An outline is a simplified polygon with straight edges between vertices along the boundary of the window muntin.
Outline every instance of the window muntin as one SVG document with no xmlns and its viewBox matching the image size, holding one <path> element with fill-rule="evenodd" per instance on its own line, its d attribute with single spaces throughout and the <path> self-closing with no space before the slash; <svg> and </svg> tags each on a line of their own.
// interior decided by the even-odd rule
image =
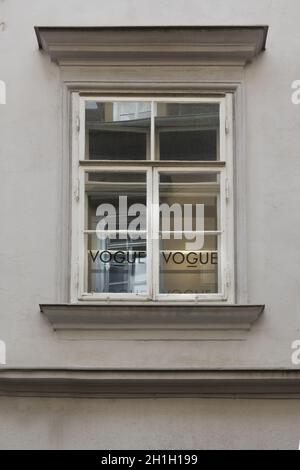
<svg viewBox="0 0 300 470">
<path fill-rule="evenodd" d="M 137 161 L 130 156 L 123 160 L 122 148 L 117 161 L 114 157 L 109 160 L 98 158 L 86 159 L 89 136 L 86 124 L 79 133 L 78 148 L 80 193 L 87 191 L 84 205 L 81 199 L 79 214 L 79 256 L 76 266 L 79 271 L 77 297 L 84 299 L 98 299 L 183 300 L 227 300 L 232 297 L 232 292 L 228 297 L 228 265 L 233 266 L 232 243 L 228 236 L 232 236 L 232 210 L 227 211 L 226 195 L 232 182 L 232 159 L 230 143 L 226 138 L 225 122 L 227 98 L 138 98 L 134 101 L 128 98 L 94 98 L 82 98 L 81 119 L 84 118 L 84 112 L 94 103 L 101 105 L 114 104 L 111 111 L 117 122 L 115 138 L 117 139 L 120 123 L 128 121 L 133 128 L 132 139 L 134 143 L 137 120 L 140 122 L 149 119 L 151 125 L 147 129 L 145 158 Z M 130 233 L 125 241 L 116 235 L 114 241 L 107 237 L 105 242 L 108 253 L 113 253 L 114 249 L 131 254 L 135 251 L 145 252 L 137 269 L 131 257 L 120 270 L 118 261 L 122 261 L 124 254 L 118 254 L 117 259 L 110 260 L 104 274 L 97 273 L 103 268 L 98 260 L 92 264 L 88 256 L 89 249 L 98 251 L 99 243 L 97 236 L 89 230 L 87 221 L 89 192 L 92 184 L 96 178 L 98 185 L 98 197 L 102 197 L 106 182 L 100 175 L 110 173 L 128 173 L 128 169 L 132 175 L 143 171 L 147 173 L 147 232 L 133 243 Z M 186 240 L 178 240 L 172 233 L 168 240 L 162 239 L 160 231 L 160 212 L 158 208 L 160 201 L 160 185 L 166 190 L 166 178 L 171 179 L 179 200 L 189 197 L 183 194 L 184 185 L 189 184 L 189 193 L 194 187 L 194 199 L 189 195 L 190 202 L 206 204 L 204 222 L 203 245 L 201 250 L 189 250 L 189 257 L 185 251 Z M 163 125 L 159 128 L 157 119 L 169 118 L 168 114 L 175 115 L 172 132 L 185 134 L 183 140 L 186 138 L 184 120 L 191 117 L 191 108 L 194 114 L 192 120 L 196 123 L 192 131 L 198 132 L 214 130 L 214 143 L 208 153 L 206 146 L 199 150 L 199 157 L 187 150 L 187 155 L 183 155 L 176 161 L 178 154 L 168 161 L 161 157 L 160 135 L 167 128 Z M 166 260 L 173 251 L 184 253 L 184 262 L 178 253 L 174 261 L 172 255 L 166 266 Z M 85 190 L 84 186 L 88 179 L 83 175 L 88 171 L 95 174 Z M 91 197 L 89 207 L 93 207 Z M 111 166 L 114 161 L 120 164 Z M 205 126 L 205 114 L 208 119 Z M 202 190 L 197 192 L 197 185 Z M 197 267 L 190 267 L 194 262 Z M 138 114 L 144 112 L 144 117 Z"/>
</svg>

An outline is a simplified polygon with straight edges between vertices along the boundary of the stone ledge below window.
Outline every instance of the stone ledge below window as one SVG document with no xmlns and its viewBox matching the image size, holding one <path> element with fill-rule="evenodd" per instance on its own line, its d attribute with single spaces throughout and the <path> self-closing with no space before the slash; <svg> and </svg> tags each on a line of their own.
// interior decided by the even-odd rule
<svg viewBox="0 0 300 470">
<path fill-rule="evenodd" d="M 89 304 L 85 303 L 71 304 L 40 304 L 40 311 L 49 321 L 52 325 L 54 330 L 96 330 L 115 331 L 119 330 L 134 331 L 158 331 L 173 332 L 205 330 L 249 330 L 254 322 L 258 319 L 264 310 L 264 305 L 201 305 L 161 303 L 143 303 L 131 304 L 111 302 L 100 304 Z"/>
</svg>

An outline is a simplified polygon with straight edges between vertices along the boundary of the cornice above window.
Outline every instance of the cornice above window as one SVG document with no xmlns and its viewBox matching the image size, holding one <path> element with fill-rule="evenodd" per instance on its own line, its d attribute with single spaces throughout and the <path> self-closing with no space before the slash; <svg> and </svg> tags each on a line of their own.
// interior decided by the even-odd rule
<svg viewBox="0 0 300 470">
<path fill-rule="evenodd" d="M 174 26 L 170 27 L 35 27 L 39 48 L 49 54 L 51 60 L 62 66 L 97 65 L 199 65 L 236 65 L 243 66 L 250 62 L 261 52 L 265 49 L 268 26 Z"/>
</svg>

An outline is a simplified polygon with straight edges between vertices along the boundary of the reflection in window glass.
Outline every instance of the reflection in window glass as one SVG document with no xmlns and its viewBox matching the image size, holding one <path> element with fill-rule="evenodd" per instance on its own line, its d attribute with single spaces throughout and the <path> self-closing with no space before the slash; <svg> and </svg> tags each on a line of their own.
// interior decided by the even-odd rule
<svg viewBox="0 0 300 470">
<path fill-rule="evenodd" d="M 220 186 L 219 174 L 208 172 L 181 173 L 163 172 L 160 176 L 160 182 L 159 186 L 160 198 L 160 293 L 178 294 L 182 293 L 191 294 L 217 293 L 219 288 L 218 274 L 219 270 L 218 263 L 218 256 L 220 236 L 219 203 Z"/>
<path fill-rule="evenodd" d="M 218 293 L 218 241 L 219 235 L 204 235 L 204 242 L 201 249 L 192 249 L 186 250 L 186 239 L 175 240 L 172 233 L 169 240 L 161 240 L 160 247 L 160 293 L 169 294 L 199 294 Z"/>
<path fill-rule="evenodd" d="M 123 293 L 146 294 L 147 290 L 146 275 L 147 260 L 146 255 L 146 216 L 145 212 L 146 202 L 146 173 L 87 172 L 85 185 L 88 213 L 86 220 L 86 243 L 87 291 L 98 293 Z"/>
<path fill-rule="evenodd" d="M 159 155 L 160 160 L 212 161 L 219 159 L 219 104 L 209 103 L 157 103 L 157 116 L 155 119 L 156 138 L 157 142 L 156 147 L 156 151 Z"/>
<path fill-rule="evenodd" d="M 141 160 L 149 158 L 150 126 L 151 104 L 148 102 L 107 102 L 87 101 L 85 110 L 86 116 L 86 137 L 85 158 L 92 160 Z"/>
</svg>

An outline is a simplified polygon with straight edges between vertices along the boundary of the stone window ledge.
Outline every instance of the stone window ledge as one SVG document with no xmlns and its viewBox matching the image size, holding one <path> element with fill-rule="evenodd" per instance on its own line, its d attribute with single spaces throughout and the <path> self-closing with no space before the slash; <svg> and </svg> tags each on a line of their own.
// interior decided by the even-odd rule
<svg viewBox="0 0 300 470">
<path fill-rule="evenodd" d="M 123 302 L 111 302 L 92 304 L 83 303 L 71 304 L 40 304 L 40 311 L 50 322 L 54 330 L 121 330 L 132 331 L 136 330 L 151 331 L 155 330 L 168 332 L 166 331 L 225 330 L 249 330 L 253 324 L 260 316 L 264 310 L 264 305 L 211 305 L 200 305 L 165 303 L 145 303 L 127 304 Z"/>
</svg>

